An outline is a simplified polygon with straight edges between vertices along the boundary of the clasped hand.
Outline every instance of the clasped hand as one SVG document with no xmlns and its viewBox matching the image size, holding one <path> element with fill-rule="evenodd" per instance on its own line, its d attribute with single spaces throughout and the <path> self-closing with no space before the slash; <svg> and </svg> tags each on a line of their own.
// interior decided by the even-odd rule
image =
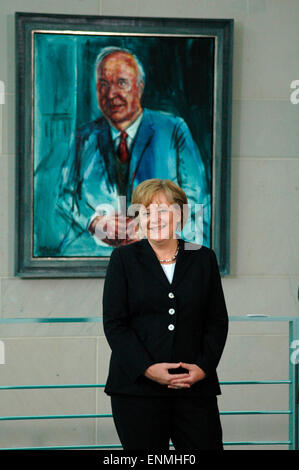
<svg viewBox="0 0 299 470">
<path fill-rule="evenodd" d="M 107 215 L 98 216 L 94 218 L 89 227 L 89 231 L 97 237 L 100 240 L 107 244 L 112 246 L 125 245 L 132 243 L 138 240 L 137 233 L 136 219 L 128 216 L 117 214 L 105 214 Z"/>
<path fill-rule="evenodd" d="M 183 388 L 190 388 L 192 384 L 196 382 L 205 378 L 206 374 L 200 367 L 195 364 L 191 364 L 180 362 L 178 363 L 160 363 L 154 364 L 147 368 L 144 375 L 150 379 L 155 381 L 163 385 L 167 385 L 169 389 L 170 388 L 178 389 Z M 188 370 L 188 373 L 172 374 L 169 373 L 168 369 L 175 369 L 179 367 L 182 367 Z"/>
</svg>

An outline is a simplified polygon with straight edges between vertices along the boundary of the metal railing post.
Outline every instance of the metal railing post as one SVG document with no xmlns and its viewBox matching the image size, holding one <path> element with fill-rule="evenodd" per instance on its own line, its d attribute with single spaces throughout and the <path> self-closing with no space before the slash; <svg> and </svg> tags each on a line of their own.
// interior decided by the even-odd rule
<svg viewBox="0 0 299 470">
<path fill-rule="evenodd" d="M 296 359 L 296 346 L 299 346 L 299 319 L 294 319 L 289 321 L 289 342 L 290 346 L 289 361 L 289 376 L 290 380 L 289 391 L 289 409 L 291 410 L 291 414 L 289 416 L 289 439 L 291 443 L 289 446 L 289 450 L 299 450 L 299 422 L 298 418 L 299 390 L 299 375 L 298 371 L 299 365 L 299 357 Z"/>
</svg>

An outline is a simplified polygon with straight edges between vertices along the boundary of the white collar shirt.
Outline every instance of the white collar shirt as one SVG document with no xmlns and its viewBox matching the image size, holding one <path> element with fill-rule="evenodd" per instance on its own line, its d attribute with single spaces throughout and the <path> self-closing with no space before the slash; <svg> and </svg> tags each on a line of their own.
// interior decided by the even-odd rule
<svg viewBox="0 0 299 470">
<path fill-rule="evenodd" d="M 125 130 L 128 135 L 127 140 L 127 144 L 129 152 L 130 151 L 134 139 L 136 135 L 140 125 L 142 118 L 143 114 L 142 112 L 135 121 Z M 117 150 L 118 147 L 120 142 L 121 135 L 121 131 L 110 125 L 111 133 L 114 146 L 114 150 Z"/>
</svg>

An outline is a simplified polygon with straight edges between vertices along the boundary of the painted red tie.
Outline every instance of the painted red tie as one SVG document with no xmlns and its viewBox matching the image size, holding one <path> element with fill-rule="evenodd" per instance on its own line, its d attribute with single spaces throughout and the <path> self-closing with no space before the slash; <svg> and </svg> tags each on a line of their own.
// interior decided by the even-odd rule
<svg viewBox="0 0 299 470">
<path fill-rule="evenodd" d="M 125 131 L 122 131 L 121 134 L 121 138 L 120 143 L 117 150 L 118 156 L 121 162 L 124 163 L 126 162 L 129 156 L 129 153 L 126 139 L 128 135 Z"/>
</svg>

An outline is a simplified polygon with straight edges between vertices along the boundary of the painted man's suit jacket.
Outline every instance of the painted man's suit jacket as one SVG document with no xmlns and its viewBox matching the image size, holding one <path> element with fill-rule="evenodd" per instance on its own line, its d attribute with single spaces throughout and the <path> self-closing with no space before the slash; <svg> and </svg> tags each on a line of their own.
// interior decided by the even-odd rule
<svg viewBox="0 0 299 470">
<path fill-rule="evenodd" d="M 117 201 L 118 191 L 116 174 L 117 170 L 116 158 L 109 125 L 105 118 L 102 117 L 82 127 L 75 135 L 68 157 L 62 167 L 59 196 L 57 206 L 64 222 L 61 227 L 57 226 L 57 230 L 61 230 L 60 237 L 64 239 L 61 248 L 61 253 L 71 255 L 74 250 L 82 255 L 103 255 L 111 253 L 111 248 L 100 241 L 97 245 L 87 230 L 90 219 L 100 204 L 108 204 L 118 210 Z M 192 239 L 193 234 L 191 224 L 195 218 L 195 204 L 203 204 L 205 229 L 204 244 L 210 245 L 210 234 L 208 229 L 210 222 L 210 191 L 208 187 L 204 166 L 201 156 L 188 127 L 183 119 L 163 112 L 144 109 L 141 123 L 131 149 L 127 194 L 127 208 L 130 203 L 132 194 L 136 186 L 145 179 L 154 178 L 170 179 L 181 187 L 186 193 L 192 214 L 183 232 L 185 238 L 189 241 L 202 243 L 202 239 Z M 67 234 L 64 238 L 67 225 L 69 229 Z"/>
<path fill-rule="evenodd" d="M 145 238 L 133 244 L 116 248 L 113 252 L 108 266 L 103 295 L 103 323 L 105 335 L 112 350 L 108 377 L 105 389 L 106 394 L 155 395 L 159 396 L 178 395 L 195 395 L 208 396 L 221 394 L 216 370 L 226 341 L 228 326 L 228 318 L 217 261 L 214 251 L 206 247 L 189 243 L 179 238 L 179 250 L 172 283 L 169 282 L 148 240 Z M 164 362 L 181 362 L 196 364 L 206 372 L 206 377 L 184 390 L 168 389 L 166 385 L 162 385 L 146 377 L 143 372 L 152 364 Z"/>
</svg>

